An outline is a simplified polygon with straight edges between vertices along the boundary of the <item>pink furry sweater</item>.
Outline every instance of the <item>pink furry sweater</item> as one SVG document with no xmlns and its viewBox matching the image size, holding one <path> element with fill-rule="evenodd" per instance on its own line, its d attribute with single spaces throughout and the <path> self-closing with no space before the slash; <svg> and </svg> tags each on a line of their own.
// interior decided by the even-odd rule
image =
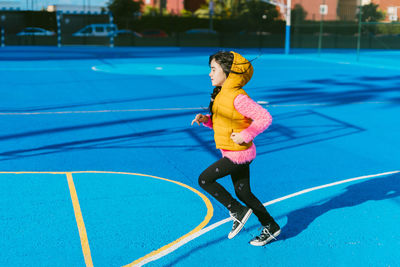
<svg viewBox="0 0 400 267">
<path fill-rule="evenodd" d="M 235 98 L 234 102 L 234 106 L 236 110 L 244 116 L 253 120 L 251 124 L 248 128 L 244 130 L 240 133 L 246 143 L 248 143 L 253 140 L 256 136 L 266 130 L 272 122 L 272 117 L 267 110 L 262 107 L 246 95 L 240 94 Z M 225 150 L 221 149 L 222 156 L 228 158 L 235 163 L 240 164 L 251 162 L 256 156 L 256 148 L 254 142 L 252 146 L 246 150 L 240 151 L 235 151 Z M 202 124 L 207 127 L 212 129 L 213 126 L 211 118 L 205 123 Z"/>
</svg>

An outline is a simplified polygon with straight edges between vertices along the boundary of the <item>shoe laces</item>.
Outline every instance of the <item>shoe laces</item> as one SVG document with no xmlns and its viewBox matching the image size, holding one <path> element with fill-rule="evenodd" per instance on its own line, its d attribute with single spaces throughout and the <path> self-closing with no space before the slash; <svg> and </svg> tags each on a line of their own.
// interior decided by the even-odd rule
<svg viewBox="0 0 400 267">
<path fill-rule="evenodd" d="M 261 236 L 263 235 L 270 236 L 275 240 L 277 240 L 273 234 L 271 234 L 271 232 L 269 230 L 269 226 L 265 226 L 265 228 L 264 226 L 260 235 Z"/>
<path fill-rule="evenodd" d="M 241 224 L 242 222 L 241 221 L 237 219 L 237 213 L 236 212 L 232 213 L 234 212 L 229 212 L 230 216 L 232 219 L 232 220 L 237 222 Z"/>
<path fill-rule="evenodd" d="M 237 218 L 237 214 L 238 213 L 234 212 L 235 213 L 229 212 L 230 216 L 232 219 L 234 223 L 233 222 L 232 229 L 233 229 L 237 228 L 235 226 L 235 222 L 238 224 L 242 224 L 244 228 L 244 226 L 243 223 L 239 220 Z"/>
</svg>

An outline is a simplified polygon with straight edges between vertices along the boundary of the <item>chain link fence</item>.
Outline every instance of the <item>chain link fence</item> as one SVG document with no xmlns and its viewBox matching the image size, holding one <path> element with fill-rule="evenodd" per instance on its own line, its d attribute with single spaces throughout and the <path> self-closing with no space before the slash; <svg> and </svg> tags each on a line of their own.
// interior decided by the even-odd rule
<svg viewBox="0 0 400 267">
<path fill-rule="evenodd" d="M 56 33 L 57 29 L 57 23 L 55 13 L 46 12 L 24 11 L 0 11 L 0 23 L 2 39 L 2 45 L 57 45 L 57 37 Z"/>
<path fill-rule="evenodd" d="M 5 46 L 14 45 L 62 46 L 73 45 L 128 46 L 184 46 L 225 47 L 284 48 L 285 42 L 285 21 L 281 20 L 267 21 L 264 17 L 256 18 L 250 21 L 245 19 L 202 19 L 191 17 L 165 16 L 150 16 L 122 18 L 114 19 L 110 13 L 71 13 L 36 11 L 10 11 L 0 10 L 1 44 Z M 325 0 L 318 0 L 313 11 L 307 11 L 299 5 L 295 5 L 292 11 L 291 48 L 308 48 L 315 49 L 320 52 L 327 49 L 400 49 L 400 23 L 375 23 L 367 22 L 359 23 L 358 12 L 359 8 L 354 1 L 339 1 L 337 6 L 329 6 L 325 4 Z"/>
<path fill-rule="evenodd" d="M 86 14 L 36 11 L 0 11 L 0 25 L 3 45 L 49 45 L 53 46 L 80 45 L 125 46 L 194 46 L 217 47 L 274 47 L 283 48 L 284 44 L 285 21 L 280 21 L 269 23 L 262 21 L 249 25 L 242 19 L 214 19 L 210 28 L 210 19 L 187 18 L 168 16 L 161 17 L 121 18 L 117 21 L 109 13 L 99 14 L 84 13 Z"/>
<path fill-rule="evenodd" d="M 292 39 L 291 48 L 312 48 L 317 49 L 320 53 L 324 49 L 400 49 L 400 23 L 396 22 L 361 22 L 360 9 L 358 5 L 359 1 L 339 1 L 336 5 L 328 6 L 325 0 L 320 0 L 315 2 L 315 6 L 320 8 L 310 15 L 299 5 L 292 10 Z"/>
</svg>

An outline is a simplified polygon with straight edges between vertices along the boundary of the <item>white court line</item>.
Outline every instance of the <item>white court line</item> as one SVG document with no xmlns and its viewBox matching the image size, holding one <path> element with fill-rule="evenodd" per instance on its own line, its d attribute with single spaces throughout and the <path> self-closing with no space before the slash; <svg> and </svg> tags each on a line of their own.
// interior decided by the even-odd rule
<svg viewBox="0 0 400 267">
<path fill-rule="evenodd" d="M 327 106 L 334 105 L 331 103 L 311 103 L 307 104 L 291 104 L 271 105 L 269 104 L 264 106 L 269 107 L 293 107 L 312 106 Z M 371 104 L 386 104 L 393 103 L 390 101 L 372 101 L 370 102 L 356 102 L 342 103 L 340 104 L 352 105 Z"/>
<path fill-rule="evenodd" d="M 65 111 L 43 112 L 6 112 L 0 113 L 0 116 L 33 115 L 47 115 L 68 114 L 81 114 L 104 113 L 114 113 L 135 112 L 139 112 L 162 111 L 170 111 L 193 110 L 208 110 L 201 107 L 186 107 L 188 108 L 182 107 L 184 108 L 165 108 L 143 109 L 137 109 L 115 110 L 98 110 L 76 111 Z M 266 105 L 267 101 L 257 101 L 260 105 L 264 105 L 266 107 L 273 107 L 271 108 L 280 107 L 295 107 L 318 106 L 326 106 L 333 105 L 330 103 L 320 103 L 298 104 L 279 104 L 275 105 L 267 104 Z M 388 104 L 393 102 L 387 101 L 377 101 L 373 102 L 357 102 L 349 103 L 346 105 L 375 104 Z"/>
<path fill-rule="evenodd" d="M 141 266 L 147 263 L 154 261 L 163 257 L 198 237 L 232 220 L 231 218 L 227 218 L 211 225 L 185 238 L 179 242 L 175 244 L 169 248 L 151 257 L 144 260 L 135 266 Z M 272 200 L 263 204 L 264 206 L 268 206 L 287 199 L 291 198 L 317 190 L 334 186 L 354 181 L 393 174 L 400 173 L 400 169 L 396 171 L 386 172 L 377 174 L 362 176 L 348 179 L 311 188 L 300 191 L 274 200 Z"/>
<path fill-rule="evenodd" d="M 6 116 L 7 115 L 43 115 L 64 114 L 75 114 L 96 113 L 103 113 L 124 112 L 137 112 L 158 111 L 170 111 L 191 110 L 204 110 L 204 108 L 198 107 L 190 107 L 188 108 L 168 108 L 146 109 L 138 109 L 116 110 L 108 110 L 76 111 L 67 111 L 45 112 L 16 112 L 0 113 L 0 115 Z"/>
<path fill-rule="evenodd" d="M 76 70 L 79 69 L 74 67 L 68 68 L 61 68 L 53 67 L 37 68 L 31 67 L 33 68 L 20 68 L 18 67 L 14 68 L 10 67 L 12 68 L 0 68 L 0 71 L 15 71 L 19 72 L 24 71 L 61 71 L 72 70 Z M 82 70 L 88 69 L 86 68 L 78 68 Z"/>
</svg>

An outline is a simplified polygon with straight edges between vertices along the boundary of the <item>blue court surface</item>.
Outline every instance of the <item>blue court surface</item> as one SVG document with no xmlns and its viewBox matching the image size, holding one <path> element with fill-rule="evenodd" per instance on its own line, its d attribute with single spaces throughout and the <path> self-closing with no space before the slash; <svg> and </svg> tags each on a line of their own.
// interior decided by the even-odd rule
<svg viewBox="0 0 400 267">
<path fill-rule="evenodd" d="M 2 127 L 0 135 L 0 229 L 0 266 L 315 266 L 400 266 L 398 251 L 400 244 L 400 156 L 400 80 L 399 51 L 362 51 L 358 60 L 355 51 L 331 50 L 319 54 L 312 50 L 294 50 L 292 55 L 284 55 L 282 50 L 234 49 L 249 59 L 253 59 L 254 77 L 244 89 L 272 114 L 273 122 L 269 129 L 255 139 L 258 156 L 251 165 L 252 191 L 265 205 L 281 226 L 282 232 L 277 240 L 263 247 L 253 247 L 247 242 L 259 233 L 259 224 L 254 214 L 237 237 L 231 240 L 227 238 L 232 222 L 226 209 L 200 188 L 197 182 L 199 174 L 221 156 L 214 146 L 212 133 L 208 128 L 190 124 L 196 113 L 205 112 L 212 89 L 209 78 L 208 56 L 220 48 L 187 48 L 165 47 L 144 48 L 54 47 L 5 47 L 0 49 L 0 118 Z M 229 177 L 219 180 L 233 194 L 231 181 Z"/>
</svg>

